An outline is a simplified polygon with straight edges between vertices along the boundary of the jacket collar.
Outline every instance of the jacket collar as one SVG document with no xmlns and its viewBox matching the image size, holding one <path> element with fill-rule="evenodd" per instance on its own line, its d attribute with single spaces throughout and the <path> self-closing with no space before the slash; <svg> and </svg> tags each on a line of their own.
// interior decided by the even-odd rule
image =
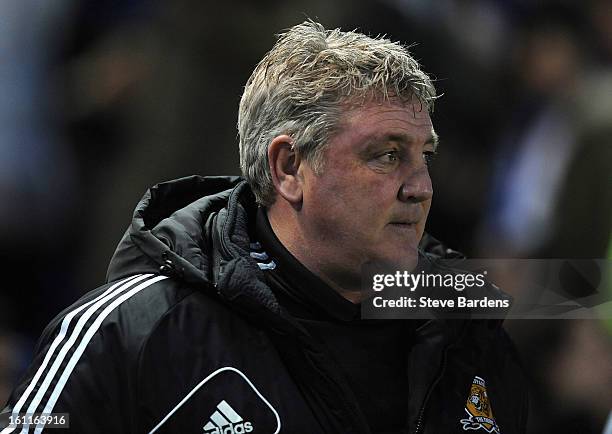
<svg viewBox="0 0 612 434">
<path fill-rule="evenodd" d="M 278 315 L 282 310 L 257 264 L 249 255 L 250 234 L 253 234 L 257 207 L 254 196 L 247 183 L 239 177 L 211 177 L 192 176 L 158 184 L 147 191 L 135 209 L 132 222 L 115 251 L 108 269 L 107 280 L 113 281 L 135 273 L 170 273 L 184 282 L 216 294 L 242 311 L 251 313 L 264 312 Z M 463 255 L 446 247 L 426 233 L 420 245 L 420 253 L 433 264 L 442 259 L 452 259 L 460 261 Z M 501 324 L 502 320 L 491 320 L 487 328 Z"/>
</svg>

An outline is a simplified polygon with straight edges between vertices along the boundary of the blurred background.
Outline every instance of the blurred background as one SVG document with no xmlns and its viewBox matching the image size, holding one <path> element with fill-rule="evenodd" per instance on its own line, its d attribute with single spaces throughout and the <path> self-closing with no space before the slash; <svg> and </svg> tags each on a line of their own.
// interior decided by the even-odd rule
<svg viewBox="0 0 612 434">
<path fill-rule="evenodd" d="M 441 94 L 432 117 L 441 141 L 440 153 L 431 169 L 436 191 L 427 230 L 450 246 L 473 257 L 528 258 L 610 258 L 612 213 L 612 0 L 559 1 L 531 0 L 399 0 L 352 2 L 345 0 L 204 2 L 197 0 L 3 0 L 0 4 L 0 269 L 6 278 L 0 292 L 0 408 L 31 358 L 35 342 L 47 322 L 83 293 L 103 283 L 108 261 L 131 218 L 132 209 L 147 188 L 161 181 L 192 174 L 219 175 L 239 173 L 235 122 L 242 88 L 255 65 L 274 42 L 277 33 L 310 17 L 330 28 L 357 29 L 414 45 L 411 50 L 433 77 Z M 603 321 L 513 321 L 506 324 L 517 343 L 533 385 L 530 433 L 601 433 L 612 406 L 612 328 Z"/>
</svg>

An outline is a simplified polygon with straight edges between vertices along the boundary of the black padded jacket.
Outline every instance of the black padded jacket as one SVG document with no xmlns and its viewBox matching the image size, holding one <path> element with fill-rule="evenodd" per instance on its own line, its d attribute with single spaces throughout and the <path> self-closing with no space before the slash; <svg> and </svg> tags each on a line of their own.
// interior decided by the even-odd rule
<svg viewBox="0 0 612 434">
<path fill-rule="evenodd" d="M 12 393 L 0 420 L 24 413 L 69 413 L 70 428 L 60 432 L 83 433 L 266 433 L 323 433 L 364 434 L 371 433 L 345 378 L 323 348 L 278 303 L 255 260 L 249 256 L 250 233 L 257 205 L 247 184 L 239 178 L 194 176 L 156 185 L 147 192 L 135 210 L 132 222 L 115 252 L 108 271 L 108 283 L 89 293 L 58 315 L 46 328 L 36 348 L 34 361 Z M 409 393 L 406 399 L 406 433 L 427 434 L 460 433 L 525 433 L 527 396 L 523 373 L 511 343 L 498 320 L 430 320 L 417 329 L 408 363 Z M 430 258 L 445 257 L 451 252 L 427 236 L 421 244 Z M 8 426 L 0 434 L 26 432 L 57 432 L 34 423 L 22 429 Z"/>
</svg>

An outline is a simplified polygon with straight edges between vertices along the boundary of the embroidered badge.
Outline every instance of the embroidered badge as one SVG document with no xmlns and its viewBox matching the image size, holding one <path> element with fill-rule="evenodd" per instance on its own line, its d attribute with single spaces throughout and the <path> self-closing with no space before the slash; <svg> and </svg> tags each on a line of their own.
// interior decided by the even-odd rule
<svg viewBox="0 0 612 434">
<path fill-rule="evenodd" d="M 485 381 L 482 377 L 475 376 L 472 383 L 465 407 L 467 418 L 459 420 L 462 426 L 465 431 L 482 429 L 488 433 L 501 434 L 492 412 L 491 404 L 487 393 Z"/>
</svg>

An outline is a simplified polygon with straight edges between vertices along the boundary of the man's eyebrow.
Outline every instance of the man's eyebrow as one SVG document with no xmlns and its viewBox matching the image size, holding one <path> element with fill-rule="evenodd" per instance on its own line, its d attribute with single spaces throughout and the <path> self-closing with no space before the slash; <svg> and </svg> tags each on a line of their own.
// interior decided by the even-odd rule
<svg viewBox="0 0 612 434">
<path fill-rule="evenodd" d="M 412 136 L 401 133 L 397 134 L 393 134 L 386 136 L 387 141 L 388 140 L 408 143 L 412 142 L 414 138 Z M 425 142 L 425 144 L 429 144 L 433 145 L 435 151 L 436 151 L 439 143 L 439 137 L 437 133 L 432 129 L 431 134 Z"/>
<path fill-rule="evenodd" d="M 366 154 L 378 148 L 384 143 L 391 141 L 401 143 L 411 143 L 415 140 L 412 135 L 401 133 L 391 133 L 393 134 L 379 135 L 373 135 L 368 137 L 365 141 L 366 144 L 360 153 Z M 425 142 L 425 145 L 433 145 L 434 151 L 435 153 L 437 151 L 438 143 L 438 134 L 432 129 L 431 133 Z"/>
<path fill-rule="evenodd" d="M 433 130 L 432 129 L 429 139 L 424 143 L 428 144 L 432 144 L 434 148 L 434 151 L 437 151 L 438 146 L 439 142 L 439 137 L 437 133 Z"/>
</svg>

